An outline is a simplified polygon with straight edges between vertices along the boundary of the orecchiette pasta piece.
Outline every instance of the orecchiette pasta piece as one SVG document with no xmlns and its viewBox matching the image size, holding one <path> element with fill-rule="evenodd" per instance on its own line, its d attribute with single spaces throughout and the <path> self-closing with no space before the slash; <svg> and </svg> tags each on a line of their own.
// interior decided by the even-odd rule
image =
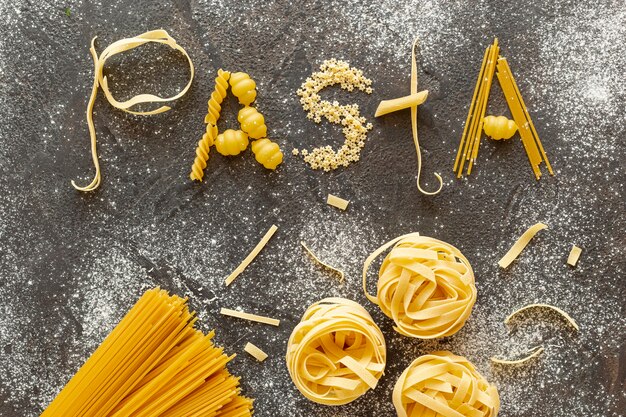
<svg viewBox="0 0 626 417">
<path fill-rule="evenodd" d="M 247 134 L 240 130 L 227 129 L 224 133 L 218 135 L 215 144 L 217 151 L 221 154 L 226 156 L 231 155 L 237 155 L 247 148 L 249 142 Z"/>
<path fill-rule="evenodd" d="M 247 106 L 251 104 L 255 100 L 256 96 L 256 84 L 254 80 L 252 80 L 248 74 L 243 72 L 238 72 L 231 74 L 230 81 L 231 90 L 234 95 L 238 98 L 240 104 Z"/>
<path fill-rule="evenodd" d="M 252 151 L 255 155 L 255 159 L 266 168 L 273 170 L 283 161 L 283 154 L 277 144 L 266 138 L 253 141 L 251 147 Z"/>
<path fill-rule="evenodd" d="M 267 128 L 264 117 L 256 108 L 249 106 L 245 106 L 238 112 L 238 120 L 243 131 L 248 134 L 249 137 L 253 139 L 259 139 L 267 137 Z"/>
</svg>

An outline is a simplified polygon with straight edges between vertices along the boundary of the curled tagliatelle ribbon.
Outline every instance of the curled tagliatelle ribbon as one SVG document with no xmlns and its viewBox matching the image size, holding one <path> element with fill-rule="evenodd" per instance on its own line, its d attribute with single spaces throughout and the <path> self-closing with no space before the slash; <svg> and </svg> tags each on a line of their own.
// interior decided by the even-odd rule
<svg viewBox="0 0 626 417">
<path fill-rule="evenodd" d="M 363 289 L 368 299 L 379 306 L 383 313 L 394 320 L 396 331 L 406 336 L 424 339 L 431 339 L 450 336 L 460 330 L 468 318 L 476 299 L 476 291 L 474 275 L 469 262 L 459 250 L 446 242 L 414 233 L 410 233 L 393 239 L 376 250 L 366 259 L 363 269 Z M 393 246 L 380 267 L 376 296 L 370 295 L 367 290 L 367 273 L 370 265 L 381 254 Z"/>
<path fill-rule="evenodd" d="M 170 110 L 170 106 L 162 106 L 156 109 L 148 111 L 135 111 L 131 110 L 134 106 L 145 103 L 162 103 L 176 100 L 186 94 L 192 83 L 194 76 L 194 67 L 191 59 L 185 50 L 164 30 L 152 30 L 131 38 L 122 39 L 111 44 L 98 56 L 95 49 L 95 43 L 96 37 L 92 38 L 90 50 L 94 63 L 94 80 L 91 95 L 88 104 L 86 114 L 91 140 L 91 150 L 95 171 L 94 179 L 86 186 L 78 186 L 72 179 L 72 184 L 78 191 L 93 191 L 99 187 L 101 180 L 101 173 L 97 151 L 97 141 L 92 112 L 99 87 L 103 91 L 108 101 L 112 106 L 125 112 L 137 115 L 151 115 L 160 113 Z M 171 97 L 164 98 L 151 94 L 139 94 L 126 101 L 121 102 L 115 99 L 109 89 L 107 77 L 102 74 L 106 60 L 115 55 L 135 48 L 150 42 L 165 44 L 182 53 L 188 60 L 190 71 L 190 78 L 186 86 L 177 94 Z"/>
<path fill-rule="evenodd" d="M 365 309 L 357 303 L 343 298 L 326 298 L 309 307 L 289 338 L 286 357 L 288 370 L 295 385 L 306 398 L 317 403 L 328 405 L 343 405 L 355 400 L 370 389 L 374 389 L 383 373 L 386 362 L 386 347 L 383 334 Z"/>
<path fill-rule="evenodd" d="M 440 351 L 419 357 L 409 365 L 399 378 L 394 388 L 392 398 L 398 417 L 421 416 L 464 417 L 496 417 L 500 407 L 500 402 L 497 388 L 489 383 L 474 367 L 466 358 L 455 355 L 447 351 Z"/>
</svg>

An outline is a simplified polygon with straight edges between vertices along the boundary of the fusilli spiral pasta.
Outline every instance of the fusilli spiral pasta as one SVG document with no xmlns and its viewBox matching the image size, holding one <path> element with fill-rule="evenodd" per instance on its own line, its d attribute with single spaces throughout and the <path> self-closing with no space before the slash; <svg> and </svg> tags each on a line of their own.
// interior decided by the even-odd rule
<svg viewBox="0 0 626 417">
<path fill-rule="evenodd" d="M 515 121 L 511 120 L 504 116 L 497 116 L 489 115 L 484 118 L 484 122 L 483 126 L 485 134 L 489 136 L 495 140 L 508 139 L 512 137 L 517 130 L 517 125 Z"/>
<path fill-rule="evenodd" d="M 224 133 L 218 135 L 215 142 L 216 149 L 221 154 L 226 156 L 231 155 L 237 155 L 247 148 L 249 143 L 247 134 L 240 130 L 227 129 Z"/>
<path fill-rule="evenodd" d="M 251 148 L 253 153 L 255 154 L 255 159 L 266 168 L 273 170 L 283 161 L 283 154 L 277 144 L 265 138 L 252 142 Z"/>
<path fill-rule="evenodd" d="M 369 300 L 378 305 L 385 315 L 393 319 L 396 325 L 393 329 L 406 336 L 427 339 L 449 336 L 455 333 L 462 327 L 469 316 L 476 299 L 476 291 L 473 272 L 469 262 L 458 249 L 442 241 L 414 233 L 401 236 L 385 244 L 369 256 L 364 265 L 363 276 L 363 288 Z M 394 244 L 393 248 L 385 258 L 380 268 L 376 296 L 369 295 L 366 286 L 367 270 L 374 259 Z"/>
<path fill-rule="evenodd" d="M 419 357 L 404 371 L 396 383 L 393 392 L 393 401 L 398 417 L 421 416 L 462 417 L 496 417 L 499 411 L 500 403 L 497 388 L 487 382 L 467 359 L 447 351 L 441 351 Z"/>
<path fill-rule="evenodd" d="M 228 81 L 230 77 L 230 72 L 219 69 L 218 71 L 218 75 L 215 79 L 215 87 L 208 102 L 208 112 L 205 118 L 205 123 L 216 125 L 221 113 L 221 105 L 227 94 L 228 85 Z"/>
<path fill-rule="evenodd" d="M 243 72 L 238 72 L 231 74 L 230 81 L 231 90 L 234 95 L 238 98 L 240 104 L 247 106 L 251 104 L 255 100 L 256 96 L 256 84 L 254 80 L 252 80 L 248 74 Z"/>
<path fill-rule="evenodd" d="M 196 156 L 191 169 L 190 178 L 192 180 L 202 181 L 209 156 L 210 147 L 214 144 L 218 134 L 218 130 L 216 125 L 209 123 L 207 126 L 206 132 L 198 143 L 196 150 Z"/>
<path fill-rule="evenodd" d="M 243 131 L 252 139 L 259 139 L 267 137 L 267 128 L 264 117 L 255 107 L 245 106 L 238 112 L 238 120 Z"/>
<path fill-rule="evenodd" d="M 361 396 L 370 388 L 375 388 L 379 379 L 382 375 L 386 364 L 386 347 L 383 335 L 365 309 L 355 302 L 342 298 L 326 298 L 309 307 L 303 316 L 301 321 L 294 329 L 289 339 L 286 358 L 288 370 L 295 385 L 305 397 L 315 402 L 328 405 L 340 405 L 348 403 Z"/>
</svg>

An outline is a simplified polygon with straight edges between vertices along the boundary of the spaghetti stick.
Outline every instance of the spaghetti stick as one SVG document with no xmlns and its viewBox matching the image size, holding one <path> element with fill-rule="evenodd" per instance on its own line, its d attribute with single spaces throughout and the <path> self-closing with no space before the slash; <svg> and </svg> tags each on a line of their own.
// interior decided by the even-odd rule
<svg viewBox="0 0 626 417">
<path fill-rule="evenodd" d="M 466 120 L 463 133 L 461 139 L 455 160 L 453 171 L 456 172 L 464 144 L 466 139 L 466 135 L 472 116 L 472 112 L 476 104 L 476 100 L 486 64 L 488 55 L 488 48 L 484 51 L 484 55 L 481 67 L 476 83 L 470 106 Z"/>
<path fill-rule="evenodd" d="M 266 233 L 261 240 L 249 254 L 242 262 L 225 280 L 225 284 L 228 286 L 237 278 L 254 259 L 266 245 L 277 230 L 277 226 L 273 225 Z"/>
<path fill-rule="evenodd" d="M 523 110 L 529 125 L 533 134 L 542 157 L 545 162 L 549 172 L 552 175 L 554 175 L 553 171 L 538 135 L 523 99 L 520 92 L 514 77 L 506 59 L 503 59 L 503 64 L 506 68 L 507 73 L 508 73 L 517 95 L 519 101 Z"/>
</svg>

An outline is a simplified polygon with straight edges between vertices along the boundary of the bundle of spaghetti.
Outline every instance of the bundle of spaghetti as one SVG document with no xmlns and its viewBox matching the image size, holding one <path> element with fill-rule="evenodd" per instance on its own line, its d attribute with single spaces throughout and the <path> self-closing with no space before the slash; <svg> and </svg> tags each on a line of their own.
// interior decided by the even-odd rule
<svg viewBox="0 0 626 417">
<path fill-rule="evenodd" d="M 41 417 L 131 417 L 218 416 L 250 416 L 252 412 L 252 400 L 240 396 L 239 380 L 228 372 L 226 365 L 234 356 L 228 356 L 212 343 L 213 331 L 206 335 L 194 328 L 195 314 L 189 311 L 185 299 L 169 295 L 166 291 L 156 288 L 146 292 L 62 390 L 43 413 Z"/>
<path fill-rule="evenodd" d="M 468 162 L 466 175 L 470 175 L 478 154 L 478 151 L 483 128 L 483 123 L 492 82 L 496 66 L 496 62 L 499 55 L 499 50 L 498 39 L 495 38 L 493 44 L 486 48 L 481 68 L 476 84 L 462 136 L 457 153 L 454 165 L 454 170 L 459 178 L 461 177 L 465 163 Z"/>
<path fill-rule="evenodd" d="M 514 120 L 518 127 L 521 139 L 537 181 L 541 178 L 541 172 L 539 166 L 544 160 L 550 175 L 554 175 L 553 171 L 530 116 L 506 59 L 501 57 L 497 62 L 497 76 L 501 87 Z"/>
</svg>

